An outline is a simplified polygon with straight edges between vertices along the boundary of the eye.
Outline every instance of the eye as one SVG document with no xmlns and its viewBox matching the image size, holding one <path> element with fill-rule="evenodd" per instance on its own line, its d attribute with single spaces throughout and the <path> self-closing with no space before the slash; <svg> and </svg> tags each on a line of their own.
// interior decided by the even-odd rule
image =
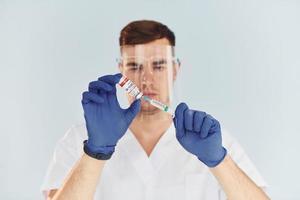
<svg viewBox="0 0 300 200">
<path fill-rule="evenodd" d="M 143 66 L 141 65 L 143 64 L 139 64 L 135 62 L 130 62 L 126 64 L 127 68 L 131 71 L 136 71 L 141 70 Z"/>
<path fill-rule="evenodd" d="M 162 60 L 155 61 L 152 63 L 153 69 L 156 71 L 162 71 L 166 68 L 167 62 L 165 59 L 160 59 Z"/>
<path fill-rule="evenodd" d="M 163 65 L 156 65 L 152 67 L 154 68 L 153 69 L 157 71 L 163 71 L 166 67 Z"/>
</svg>

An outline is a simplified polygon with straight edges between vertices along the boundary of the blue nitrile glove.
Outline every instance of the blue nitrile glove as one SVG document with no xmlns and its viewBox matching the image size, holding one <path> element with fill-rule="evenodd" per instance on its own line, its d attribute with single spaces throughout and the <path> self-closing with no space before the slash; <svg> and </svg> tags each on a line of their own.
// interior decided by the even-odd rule
<svg viewBox="0 0 300 200">
<path fill-rule="evenodd" d="M 176 137 L 180 144 L 189 152 L 197 156 L 199 160 L 209 167 L 215 167 L 223 160 L 226 155 L 227 151 L 222 145 L 222 141 L 220 123 L 210 115 L 203 112 L 189 109 L 185 103 L 181 103 L 176 107 L 174 122 L 176 130 Z"/>
<path fill-rule="evenodd" d="M 120 74 L 113 75 L 108 75 L 100 77 L 97 81 L 89 82 L 89 91 L 83 92 L 82 105 L 84 110 L 84 114 L 88 136 L 88 140 L 84 142 L 85 153 L 87 149 L 87 151 L 92 154 L 99 154 L 104 155 L 105 159 L 109 159 L 113 153 L 116 145 L 119 139 L 124 135 L 132 121 L 140 110 L 140 100 L 136 100 L 131 104 L 129 108 L 125 109 L 121 108 L 117 99 L 116 92 L 116 85 L 119 81 L 122 75 Z M 105 155 L 109 155 L 106 158 Z"/>
</svg>

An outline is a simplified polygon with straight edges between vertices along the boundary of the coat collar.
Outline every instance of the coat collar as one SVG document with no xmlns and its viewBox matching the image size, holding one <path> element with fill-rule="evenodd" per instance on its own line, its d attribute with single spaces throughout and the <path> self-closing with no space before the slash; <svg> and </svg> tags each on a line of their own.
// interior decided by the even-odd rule
<svg viewBox="0 0 300 200">
<path fill-rule="evenodd" d="M 148 156 L 134 135 L 129 129 L 122 138 L 118 144 L 120 149 L 125 155 L 129 160 L 144 183 L 147 184 L 152 181 L 153 178 L 157 176 L 157 172 L 163 165 L 167 160 L 172 151 L 176 150 L 173 144 L 177 142 L 175 134 L 175 128 L 173 122 L 165 133 L 161 137 L 155 146 L 151 153 L 149 157 Z"/>
</svg>

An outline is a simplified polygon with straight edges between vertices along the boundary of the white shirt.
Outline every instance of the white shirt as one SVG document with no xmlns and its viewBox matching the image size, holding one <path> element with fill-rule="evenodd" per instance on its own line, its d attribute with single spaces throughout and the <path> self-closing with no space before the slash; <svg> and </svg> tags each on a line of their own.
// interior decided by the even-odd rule
<svg viewBox="0 0 300 200">
<path fill-rule="evenodd" d="M 135 137 L 129 129 L 117 144 L 114 154 L 105 164 L 101 176 L 99 180 L 94 198 L 96 200 L 117 200 L 121 199 L 136 200 L 221 200 L 226 199 L 225 194 L 215 178 L 204 164 L 193 155 L 186 151 L 179 143 L 176 138 L 173 124 L 162 136 L 149 157 Z M 46 196 L 48 190 L 60 188 L 65 178 L 75 164 L 80 158 L 83 152 L 83 142 L 87 137 L 87 131 L 84 123 L 70 128 L 64 136 L 58 143 L 56 147 L 41 189 Z M 267 184 L 260 175 L 257 170 L 236 140 L 222 129 L 223 145 L 236 163 L 259 187 L 266 188 Z"/>
</svg>

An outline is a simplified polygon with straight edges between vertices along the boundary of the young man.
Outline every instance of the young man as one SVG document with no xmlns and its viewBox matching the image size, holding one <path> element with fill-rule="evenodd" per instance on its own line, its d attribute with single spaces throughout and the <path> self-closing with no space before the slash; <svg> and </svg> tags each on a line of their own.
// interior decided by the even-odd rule
<svg viewBox="0 0 300 200">
<path fill-rule="evenodd" d="M 158 22 L 142 20 L 130 23 L 121 31 L 120 44 L 122 57 L 119 67 L 122 74 L 110 75 L 103 76 L 89 84 L 89 90 L 83 93 L 82 102 L 86 124 L 74 125 L 59 142 L 55 151 L 42 189 L 49 199 L 98 199 L 109 200 L 126 199 L 130 200 L 153 199 L 192 200 L 235 199 L 239 200 L 248 199 L 269 199 L 264 192 L 266 184 L 238 143 L 230 136 L 221 129 L 219 122 L 210 115 L 204 112 L 189 109 L 185 103 L 180 104 L 176 107 L 174 119 L 167 113 L 153 106 L 146 101 L 128 96 L 130 106 L 126 110 L 120 107 L 116 94 L 116 86 L 123 74 L 138 86 L 144 94 L 165 104 L 170 106 L 173 84 L 176 80 L 179 66 L 174 59 L 175 35 L 166 26 Z"/>
</svg>

